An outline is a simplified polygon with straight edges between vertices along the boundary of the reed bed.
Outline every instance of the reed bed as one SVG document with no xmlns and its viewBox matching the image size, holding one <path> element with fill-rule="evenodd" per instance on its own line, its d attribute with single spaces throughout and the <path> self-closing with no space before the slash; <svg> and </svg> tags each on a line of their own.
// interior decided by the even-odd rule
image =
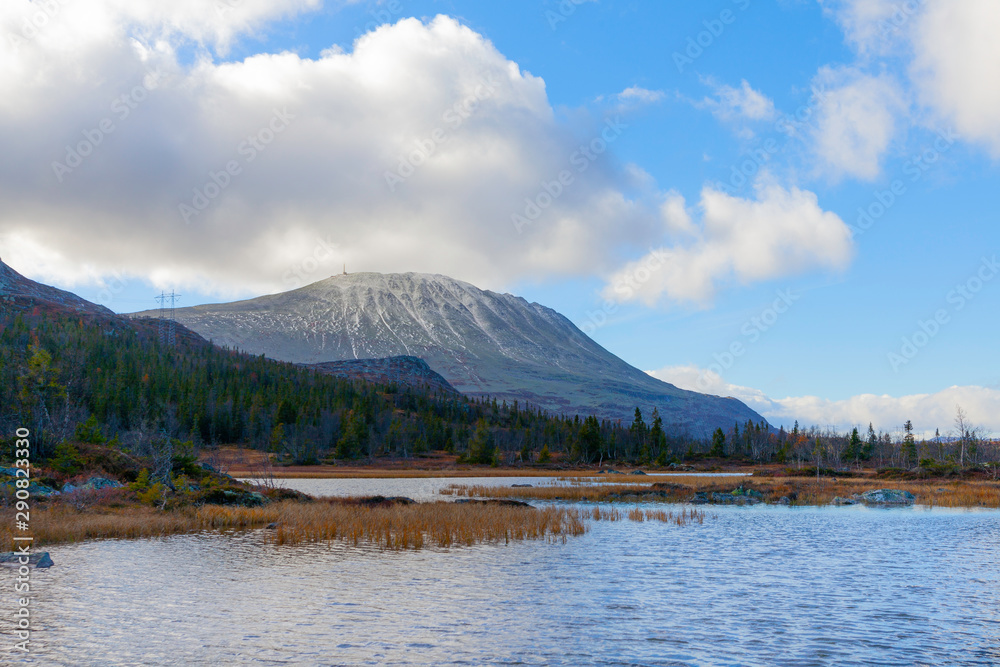
<svg viewBox="0 0 1000 667">
<path fill-rule="evenodd" d="M 551 501 L 590 502 L 634 502 L 638 500 L 677 503 L 687 503 L 697 492 L 728 493 L 738 486 L 760 492 L 765 500 L 774 503 L 785 497 L 794 505 L 829 505 L 836 497 L 847 498 L 873 489 L 888 488 L 908 491 L 914 494 L 918 505 L 955 508 L 1000 508 L 1000 482 L 978 480 L 932 480 L 908 481 L 880 480 L 868 478 L 816 479 L 812 477 L 712 477 L 673 476 L 654 480 L 646 479 L 645 483 L 544 485 L 530 488 L 520 488 L 454 484 L 443 490 L 442 494 L 475 498 L 494 498 Z"/>
<path fill-rule="evenodd" d="M 330 541 L 373 544 L 386 549 L 417 549 L 429 545 L 442 547 L 539 539 L 562 540 L 585 533 L 588 527 L 578 510 L 562 508 L 533 508 L 487 505 L 444 503 L 372 506 L 339 501 L 312 503 L 284 501 L 257 508 L 210 506 L 163 511 L 143 506 L 79 510 L 63 504 L 32 510 L 32 530 L 35 546 L 99 539 L 137 539 L 207 531 L 241 531 L 274 526 L 265 535 L 266 541 L 278 544 Z M 0 550 L 12 550 L 14 546 L 9 511 L 0 514 Z"/>
<path fill-rule="evenodd" d="M 466 546 L 483 543 L 506 544 L 512 541 L 542 539 L 566 541 L 567 537 L 582 535 L 588 530 L 579 511 L 565 508 L 545 508 L 541 509 L 492 505 L 470 505 L 440 502 L 434 503 L 363 508 L 339 504 L 290 505 L 284 508 L 277 528 L 271 538 L 274 543 L 281 544 L 338 540 L 357 544 L 365 542 L 387 549 L 419 549 L 429 544 L 437 547 Z"/>
</svg>

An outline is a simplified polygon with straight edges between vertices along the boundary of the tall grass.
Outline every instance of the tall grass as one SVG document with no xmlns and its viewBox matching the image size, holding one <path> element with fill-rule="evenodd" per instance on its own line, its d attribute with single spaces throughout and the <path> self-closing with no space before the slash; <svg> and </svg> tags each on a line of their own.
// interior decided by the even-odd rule
<svg viewBox="0 0 1000 667">
<path fill-rule="evenodd" d="M 417 549 L 429 545 L 444 547 L 536 539 L 562 540 L 585 533 L 587 528 L 579 511 L 565 508 L 531 508 L 489 505 L 440 503 L 372 506 L 341 501 L 306 503 L 285 501 L 258 508 L 211 506 L 164 511 L 144 506 L 78 509 L 61 503 L 32 510 L 32 530 L 36 546 L 108 538 L 126 539 L 156 537 L 204 531 L 239 531 L 275 525 L 275 529 L 265 534 L 265 540 L 279 544 L 292 544 L 333 540 L 358 544 L 363 542 L 389 549 Z M 0 511 L 0 550 L 13 550 L 12 513 Z"/>
<path fill-rule="evenodd" d="M 914 494 L 917 504 L 942 507 L 967 507 L 1000 508 L 1000 483 L 980 480 L 942 481 L 938 480 L 892 481 L 857 478 L 838 479 L 803 477 L 787 477 L 775 478 L 671 476 L 668 480 L 656 483 L 590 484 L 582 483 L 519 488 L 454 484 L 443 490 L 442 494 L 478 498 L 504 498 L 528 500 L 587 502 L 634 502 L 641 500 L 681 503 L 689 501 L 696 492 L 728 493 L 738 486 L 759 491 L 767 502 L 775 502 L 784 497 L 797 505 L 828 505 L 837 497 L 848 498 L 872 489 L 889 488 L 908 491 Z"/>
</svg>

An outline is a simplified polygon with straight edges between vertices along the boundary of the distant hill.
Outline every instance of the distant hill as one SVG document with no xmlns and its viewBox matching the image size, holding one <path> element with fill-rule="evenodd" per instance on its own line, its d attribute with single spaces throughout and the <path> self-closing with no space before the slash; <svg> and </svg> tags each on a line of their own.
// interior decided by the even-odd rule
<svg viewBox="0 0 1000 667">
<path fill-rule="evenodd" d="M 512 295 L 482 290 L 468 283 L 439 275 L 361 273 L 335 276 L 293 291 L 232 303 L 181 308 L 175 312 L 178 321 L 216 343 L 281 360 L 304 364 L 406 355 L 421 358 L 455 388 L 466 395 L 533 404 L 553 413 L 589 415 L 629 421 L 636 406 L 647 415 L 656 406 L 666 425 L 702 438 L 718 427 L 729 429 L 734 423 L 763 422 L 763 418 L 738 400 L 684 391 L 632 367 L 597 344 L 556 311 Z"/>
<path fill-rule="evenodd" d="M 17 302 L 21 305 L 34 305 L 69 313 L 77 313 L 102 316 L 114 316 L 113 311 L 88 301 L 74 294 L 26 278 L 0 260 L 0 301 L 11 303 Z"/>
<path fill-rule="evenodd" d="M 373 383 L 385 385 L 395 384 L 418 389 L 424 389 L 449 394 L 459 393 L 448 381 L 428 366 L 424 360 L 410 356 L 395 356 L 397 357 L 335 361 L 309 365 L 305 366 L 328 375 L 355 380 L 362 380 Z"/>
</svg>

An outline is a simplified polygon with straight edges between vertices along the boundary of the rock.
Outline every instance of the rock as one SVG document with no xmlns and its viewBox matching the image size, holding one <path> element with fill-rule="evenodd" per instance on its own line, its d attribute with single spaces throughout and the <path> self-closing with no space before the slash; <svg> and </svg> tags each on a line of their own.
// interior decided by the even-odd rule
<svg viewBox="0 0 1000 667">
<path fill-rule="evenodd" d="M 762 502 L 762 496 L 758 493 L 757 495 L 737 494 L 735 492 L 730 494 L 720 493 L 715 493 L 711 494 L 712 498 L 712 502 L 719 504 L 736 505 L 754 505 Z"/>
<path fill-rule="evenodd" d="M 52 488 L 32 480 L 27 488 L 27 490 L 32 497 L 45 497 L 53 495 L 59 495 L 60 492 Z M 12 492 L 16 492 L 17 488 L 14 479 L 6 482 L 0 483 L 0 489 L 8 489 Z"/>
<path fill-rule="evenodd" d="M 493 505 L 517 507 L 533 507 L 530 504 L 520 501 L 508 499 L 461 499 L 454 501 L 458 504 Z"/>
<path fill-rule="evenodd" d="M 395 497 L 374 496 L 372 497 L 364 498 L 360 500 L 360 504 L 372 506 L 383 505 L 411 505 L 417 503 L 413 499 L 406 497 L 399 496 Z"/>
<path fill-rule="evenodd" d="M 644 476 L 647 474 L 646 473 L 640 470 L 635 470 L 627 474 L 634 475 L 639 475 Z"/>
<path fill-rule="evenodd" d="M 914 503 L 916 497 L 911 493 L 906 491 L 887 489 L 880 489 L 876 490 L 871 490 L 860 494 L 860 499 L 867 504 L 892 505 L 910 505 Z"/>
<path fill-rule="evenodd" d="M 672 491 L 684 488 L 682 485 L 670 483 L 658 482 L 660 483 L 653 483 L 650 488 L 654 490 L 661 491 Z"/>
<path fill-rule="evenodd" d="M 274 522 L 267 524 L 266 529 L 277 529 L 279 524 L 277 522 Z"/>
<path fill-rule="evenodd" d="M 48 552 L 38 552 L 28 555 L 28 566 L 38 568 L 46 568 L 50 567 L 54 564 Z M 13 552 L 7 552 L 5 553 L 0 553 L 0 566 L 16 568 L 21 566 L 24 555 Z"/>
<path fill-rule="evenodd" d="M 782 496 L 777 502 L 777 504 L 785 506 L 789 506 L 791 503 L 791 499 L 787 496 Z"/>
<path fill-rule="evenodd" d="M 5 476 L 16 477 L 18 468 L 12 467 L 0 467 L 0 475 Z"/>
<path fill-rule="evenodd" d="M 532 488 L 534 487 L 530 484 L 513 484 L 512 483 L 511 488 Z"/>
<path fill-rule="evenodd" d="M 837 506 L 847 506 L 859 504 L 857 500 L 852 498 L 843 498 L 838 496 L 834 498 L 831 502 L 832 505 Z"/>
<path fill-rule="evenodd" d="M 92 477 L 82 484 L 78 485 L 66 484 L 61 491 L 64 493 L 69 493 L 80 490 L 99 490 L 107 488 L 122 488 L 123 484 L 115 480 L 99 477 Z"/>
<path fill-rule="evenodd" d="M 234 506 L 255 507 L 267 504 L 269 500 L 259 492 L 254 492 L 242 490 L 224 489 L 211 489 L 206 491 L 200 492 L 195 504 L 208 504 Z"/>
<path fill-rule="evenodd" d="M 612 469 L 608 468 L 606 469 L 601 469 L 597 471 L 597 474 L 609 474 L 622 475 L 626 473 Z"/>
<path fill-rule="evenodd" d="M 688 502 L 694 504 L 706 504 L 712 501 L 710 497 L 708 493 L 704 492 L 696 492 L 689 500 Z"/>
</svg>

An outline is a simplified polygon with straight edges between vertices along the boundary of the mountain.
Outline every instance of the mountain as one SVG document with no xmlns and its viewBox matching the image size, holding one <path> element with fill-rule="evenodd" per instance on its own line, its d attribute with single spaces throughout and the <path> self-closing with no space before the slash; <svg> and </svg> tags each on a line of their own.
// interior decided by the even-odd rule
<svg viewBox="0 0 1000 667">
<path fill-rule="evenodd" d="M 308 365 L 306 367 L 331 376 L 364 381 L 377 384 L 388 385 L 393 383 L 417 389 L 423 389 L 446 394 L 455 394 L 459 393 L 445 378 L 431 369 L 423 359 L 410 356 L 395 356 L 397 357 L 334 361 Z"/>
<path fill-rule="evenodd" d="M 334 276 L 296 290 L 232 303 L 181 308 L 176 311 L 177 321 L 214 342 L 280 360 L 304 364 L 406 355 L 420 358 L 463 394 L 532 404 L 554 413 L 588 415 L 630 421 L 637 405 L 648 418 L 653 407 L 657 407 L 665 423 L 695 436 L 706 436 L 717 427 L 729 428 L 735 423 L 765 420 L 738 400 L 684 391 L 647 375 L 602 348 L 556 311 L 516 296 L 482 290 L 470 284 L 441 275 L 360 273 Z"/>
<path fill-rule="evenodd" d="M 35 306 L 67 312 L 101 316 L 114 316 L 113 311 L 83 299 L 74 294 L 26 278 L 0 260 L 0 301 L 7 303 L 16 303 L 21 306 Z"/>
<path fill-rule="evenodd" d="M 15 312 L 34 313 L 42 317 L 52 315 L 78 315 L 110 327 L 109 331 L 118 328 L 131 329 L 144 338 L 159 338 L 159 320 L 144 318 L 135 319 L 117 314 L 105 307 L 86 300 L 70 292 L 28 279 L 0 260 L 0 307 L 6 307 Z M 209 346 L 208 341 L 181 325 L 174 323 L 173 327 L 176 340 L 203 347 Z"/>
</svg>

